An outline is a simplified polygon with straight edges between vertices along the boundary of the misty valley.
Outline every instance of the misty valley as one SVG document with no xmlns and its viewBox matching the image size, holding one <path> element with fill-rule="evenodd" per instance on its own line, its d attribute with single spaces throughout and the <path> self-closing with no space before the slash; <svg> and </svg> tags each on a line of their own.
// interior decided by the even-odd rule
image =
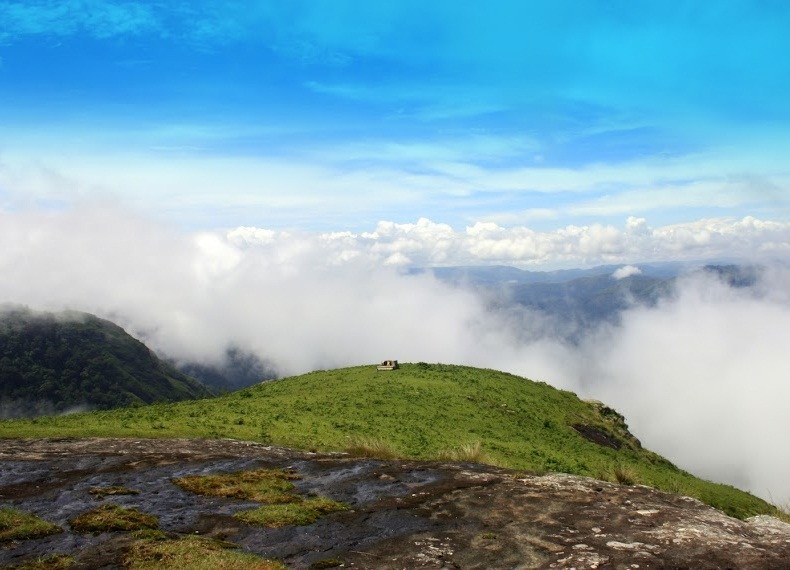
<svg viewBox="0 0 790 570">
<path fill-rule="evenodd" d="M 214 361 L 195 361 L 179 359 L 160 350 L 153 352 L 143 344 L 148 340 L 143 332 L 136 339 L 111 320 L 79 311 L 45 312 L 8 304 L 0 307 L 0 378 L 0 419 L 37 416 L 200 398 L 245 387 L 278 377 L 276 357 L 229 344 Z M 486 302 L 489 312 L 525 316 L 514 333 L 525 342 L 550 335 L 576 345 L 598 328 L 619 323 L 622 312 L 635 307 L 650 307 L 677 294 L 676 281 L 680 278 L 707 277 L 733 288 L 755 288 L 761 271 L 760 267 L 728 265 L 685 266 L 678 264 L 630 266 L 602 266 L 584 270 L 562 270 L 551 272 L 534 272 L 508 267 L 453 267 L 409 270 L 412 275 L 430 274 L 454 288 L 472 291 Z M 138 330 L 133 317 L 120 316 L 120 321 Z"/>
</svg>

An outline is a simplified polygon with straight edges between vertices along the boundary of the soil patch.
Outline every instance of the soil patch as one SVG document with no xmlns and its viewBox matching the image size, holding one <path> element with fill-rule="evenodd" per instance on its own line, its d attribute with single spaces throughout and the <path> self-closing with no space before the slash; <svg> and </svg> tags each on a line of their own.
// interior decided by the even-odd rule
<svg viewBox="0 0 790 570">
<path fill-rule="evenodd" d="M 611 448 L 616 450 L 621 448 L 623 444 L 620 440 L 601 429 L 594 426 L 579 424 L 575 424 L 571 426 L 587 440 L 602 446 Z"/>
</svg>

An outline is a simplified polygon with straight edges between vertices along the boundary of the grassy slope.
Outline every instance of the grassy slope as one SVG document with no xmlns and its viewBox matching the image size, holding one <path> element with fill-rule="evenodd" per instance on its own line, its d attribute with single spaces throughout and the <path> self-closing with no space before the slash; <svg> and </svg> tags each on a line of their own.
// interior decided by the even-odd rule
<svg viewBox="0 0 790 570">
<path fill-rule="evenodd" d="M 616 471 L 627 473 L 637 482 L 696 497 L 739 518 L 774 511 L 770 504 L 732 487 L 703 481 L 683 472 L 661 457 L 632 444 L 616 450 L 588 442 L 570 426 L 578 423 L 597 426 L 610 433 L 623 435 L 622 428 L 593 405 L 581 401 L 576 395 L 505 373 L 460 366 L 407 364 L 395 372 L 377 372 L 372 365 L 312 373 L 255 386 L 214 399 L 182 402 L 67 416 L 0 422 L 0 437 L 93 436 L 238 438 L 316 450 L 344 450 L 361 436 L 386 441 L 405 457 L 432 459 L 445 451 L 478 441 L 492 462 L 506 467 L 539 471 L 558 471 L 611 479 Z"/>
</svg>

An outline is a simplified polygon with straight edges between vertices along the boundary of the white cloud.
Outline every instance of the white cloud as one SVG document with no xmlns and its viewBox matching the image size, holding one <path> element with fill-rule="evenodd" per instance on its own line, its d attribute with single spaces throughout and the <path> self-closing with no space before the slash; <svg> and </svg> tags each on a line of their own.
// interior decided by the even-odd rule
<svg viewBox="0 0 790 570">
<path fill-rule="evenodd" d="M 643 261 L 685 260 L 728 257 L 750 259 L 782 257 L 790 253 L 790 224 L 747 217 L 740 220 L 724 219 L 704 219 L 682 224 L 651 228 L 645 219 L 629 217 L 621 229 L 610 225 L 569 226 L 542 232 L 523 226 L 507 228 L 491 222 L 478 222 L 459 231 L 448 225 L 421 218 L 415 223 L 401 224 L 389 221 L 379 222 L 374 231 L 358 233 L 349 232 L 321 234 L 319 240 L 329 256 L 336 256 L 338 250 L 354 252 L 371 260 L 384 259 L 398 252 L 416 265 L 457 265 L 495 263 L 526 266 L 581 265 Z M 248 228 L 231 233 L 259 231 Z"/>
<path fill-rule="evenodd" d="M 786 405 L 790 398 L 790 362 L 786 349 L 790 327 L 790 303 L 771 294 L 754 295 L 751 291 L 730 289 L 708 276 L 681 283 L 678 298 L 653 309 L 635 309 L 625 314 L 622 325 L 588 343 L 588 368 L 580 378 L 587 390 L 625 414 L 633 431 L 651 448 L 673 459 L 677 464 L 708 479 L 723 480 L 783 505 L 790 501 L 790 486 L 786 475 L 790 470 L 790 459 L 784 440 L 790 426 Z M 788 291 L 790 275 L 786 270 L 770 273 L 761 284 L 768 292 Z"/>
<path fill-rule="evenodd" d="M 612 275 L 615 280 L 619 280 L 635 275 L 639 275 L 643 272 L 638 267 L 630 265 L 626 265 L 617 269 Z"/>
</svg>

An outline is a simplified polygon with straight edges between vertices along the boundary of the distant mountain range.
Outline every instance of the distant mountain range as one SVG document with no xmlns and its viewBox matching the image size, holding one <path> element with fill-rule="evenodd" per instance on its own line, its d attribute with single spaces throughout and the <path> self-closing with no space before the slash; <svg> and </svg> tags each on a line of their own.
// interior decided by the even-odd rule
<svg viewBox="0 0 790 570">
<path fill-rule="evenodd" d="M 249 386 L 267 380 L 275 379 L 279 376 L 272 364 L 260 358 L 254 354 L 235 347 L 229 347 L 222 362 L 215 364 L 206 364 L 191 362 L 179 363 L 175 364 L 181 372 L 198 380 L 217 393 L 226 392 Z"/>
<path fill-rule="evenodd" d="M 60 413 L 75 409 L 103 409 L 162 401 L 172 401 L 207 397 L 213 394 L 207 387 L 159 358 L 141 342 L 128 335 L 122 328 L 111 322 L 86 313 L 76 312 L 45 313 L 18 307 L 0 308 L 0 417 L 18 417 Z"/>
<path fill-rule="evenodd" d="M 531 271 L 505 266 L 473 267 L 449 267 L 413 270 L 413 274 L 429 272 L 439 279 L 456 287 L 470 288 L 485 293 L 492 309 L 504 311 L 518 307 L 530 309 L 563 323 L 562 334 L 567 340 L 576 341 L 583 332 L 603 323 L 617 323 L 623 310 L 637 306 L 654 306 L 659 300 L 670 298 L 675 294 L 677 281 L 680 277 L 698 274 L 713 275 L 731 287 L 751 287 L 757 282 L 761 269 L 755 266 L 725 265 L 690 266 L 678 263 L 660 264 L 610 265 L 591 268 L 540 272 Z"/>
</svg>

